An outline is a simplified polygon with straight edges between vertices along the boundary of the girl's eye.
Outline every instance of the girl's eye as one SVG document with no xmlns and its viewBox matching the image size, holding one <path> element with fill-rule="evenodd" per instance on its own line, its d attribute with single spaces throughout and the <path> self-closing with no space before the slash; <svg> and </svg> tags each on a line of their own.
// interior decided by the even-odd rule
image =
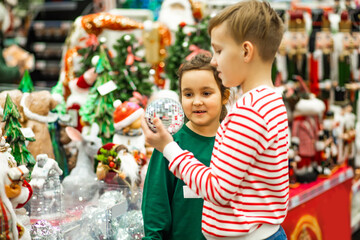
<svg viewBox="0 0 360 240">
<path fill-rule="evenodd" d="M 206 97 L 207 96 L 211 95 L 211 92 L 205 92 L 203 93 Z"/>
<path fill-rule="evenodd" d="M 187 97 L 191 97 L 193 95 L 190 93 L 185 93 L 184 96 Z"/>
</svg>

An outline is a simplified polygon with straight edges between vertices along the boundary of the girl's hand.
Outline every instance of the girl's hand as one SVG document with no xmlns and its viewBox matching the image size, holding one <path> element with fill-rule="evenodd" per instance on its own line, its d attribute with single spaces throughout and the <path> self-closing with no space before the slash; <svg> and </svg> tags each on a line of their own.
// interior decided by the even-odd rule
<svg viewBox="0 0 360 240">
<path fill-rule="evenodd" d="M 160 119 L 156 118 L 153 119 L 154 125 L 156 126 L 157 132 L 155 133 L 151 130 L 147 124 L 144 116 L 142 116 L 141 123 L 142 128 L 145 135 L 145 140 L 147 143 L 151 145 L 159 151 L 162 152 L 167 144 L 173 141 L 173 137 L 171 135 L 165 128 L 162 123 Z"/>
</svg>

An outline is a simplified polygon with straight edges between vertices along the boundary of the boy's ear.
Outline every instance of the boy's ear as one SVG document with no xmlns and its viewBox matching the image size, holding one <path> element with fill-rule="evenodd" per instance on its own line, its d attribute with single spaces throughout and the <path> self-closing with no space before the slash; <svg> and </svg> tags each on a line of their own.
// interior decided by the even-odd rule
<svg viewBox="0 0 360 240">
<path fill-rule="evenodd" d="M 223 106 L 224 105 L 228 102 L 230 95 L 230 90 L 228 89 L 226 89 L 224 93 L 224 95 L 222 101 Z"/>
<path fill-rule="evenodd" d="M 253 58 L 254 52 L 254 45 L 249 41 L 245 41 L 242 43 L 243 53 L 243 58 L 246 63 L 247 63 Z"/>
</svg>

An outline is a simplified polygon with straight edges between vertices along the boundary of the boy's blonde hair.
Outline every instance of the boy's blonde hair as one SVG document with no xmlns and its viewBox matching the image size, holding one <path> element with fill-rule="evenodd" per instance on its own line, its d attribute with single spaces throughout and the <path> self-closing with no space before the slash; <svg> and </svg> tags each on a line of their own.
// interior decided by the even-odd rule
<svg viewBox="0 0 360 240">
<path fill-rule="evenodd" d="M 283 23 L 281 19 L 274 9 L 270 5 L 268 2 L 255 0 L 250 0 L 246 1 L 242 1 L 226 8 L 209 21 L 208 32 L 210 35 L 213 28 L 223 23 L 227 23 L 227 29 L 230 34 L 239 45 L 245 41 L 250 41 L 257 47 L 260 58 L 264 61 L 271 61 L 273 60 L 281 42 L 284 31 Z"/>
</svg>

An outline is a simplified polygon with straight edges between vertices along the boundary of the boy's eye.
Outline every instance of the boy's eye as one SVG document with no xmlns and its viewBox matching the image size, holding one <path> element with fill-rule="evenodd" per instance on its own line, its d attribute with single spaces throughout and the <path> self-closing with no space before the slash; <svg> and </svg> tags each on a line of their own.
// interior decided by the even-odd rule
<svg viewBox="0 0 360 240">
<path fill-rule="evenodd" d="M 190 93 L 184 93 L 184 96 L 187 97 L 191 97 L 193 95 Z"/>
</svg>

